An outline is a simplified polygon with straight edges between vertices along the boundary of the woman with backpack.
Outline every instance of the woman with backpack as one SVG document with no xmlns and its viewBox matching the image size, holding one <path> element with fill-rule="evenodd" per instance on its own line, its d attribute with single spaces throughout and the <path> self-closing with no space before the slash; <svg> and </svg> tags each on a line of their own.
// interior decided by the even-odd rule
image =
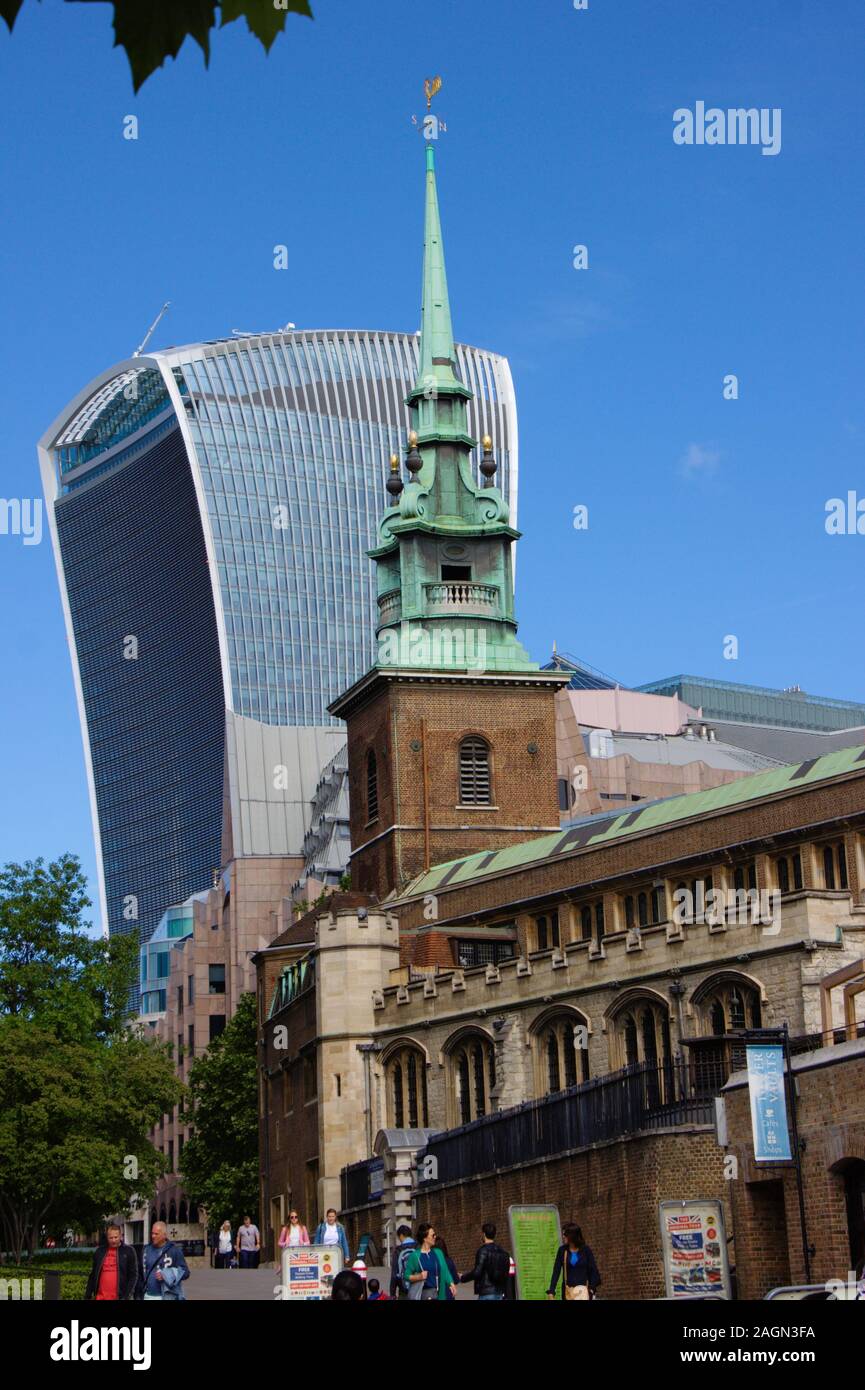
<svg viewBox="0 0 865 1390">
<path fill-rule="evenodd" d="M 405 1264 L 405 1277 L 409 1287 L 408 1298 L 414 1301 L 447 1300 L 449 1291 L 455 1295 L 456 1289 L 443 1254 L 436 1246 L 436 1233 L 431 1223 L 421 1223 L 417 1231 L 417 1245 L 409 1252 Z"/>
<path fill-rule="evenodd" d="M 558 1248 L 547 1295 L 548 1299 L 555 1298 L 558 1281 L 562 1279 L 562 1299 L 569 1301 L 589 1301 L 595 1297 L 595 1292 L 602 1280 L 591 1248 L 586 1244 L 580 1226 L 569 1224 L 563 1228 L 564 1243 Z"/>
</svg>

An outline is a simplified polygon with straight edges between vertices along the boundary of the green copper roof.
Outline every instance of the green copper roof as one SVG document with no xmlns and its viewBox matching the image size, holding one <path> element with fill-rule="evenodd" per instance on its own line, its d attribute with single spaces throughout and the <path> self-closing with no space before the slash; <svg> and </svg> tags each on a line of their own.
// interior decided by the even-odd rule
<svg viewBox="0 0 865 1390">
<path fill-rule="evenodd" d="M 426 187 L 420 353 L 416 389 L 429 392 L 432 388 L 465 390 L 454 373 L 454 342 L 446 274 L 443 242 L 437 193 L 433 145 L 428 143 L 426 149 Z"/>
<path fill-rule="evenodd" d="M 865 772 L 865 747 L 855 746 L 827 754 L 819 758 L 755 774 L 710 790 L 668 798 L 629 811 L 600 814 L 588 817 L 550 835 L 519 843 L 492 853 L 478 853 L 437 866 L 415 880 L 400 897 L 422 895 L 511 869 L 532 865 L 578 849 L 596 848 L 631 835 L 663 828 L 707 814 L 734 808 L 755 800 L 800 788 L 853 771 Z"/>
</svg>

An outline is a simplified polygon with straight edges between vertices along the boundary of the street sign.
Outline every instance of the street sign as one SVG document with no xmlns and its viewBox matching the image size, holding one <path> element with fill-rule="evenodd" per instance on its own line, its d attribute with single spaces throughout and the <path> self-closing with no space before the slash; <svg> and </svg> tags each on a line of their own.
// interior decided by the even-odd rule
<svg viewBox="0 0 865 1390">
<path fill-rule="evenodd" d="M 516 1264 L 517 1299 L 521 1301 L 539 1301 L 546 1298 L 556 1254 L 561 1243 L 561 1228 L 558 1208 L 554 1205 L 513 1205 L 508 1208 L 508 1216 L 512 1255 Z"/>
</svg>

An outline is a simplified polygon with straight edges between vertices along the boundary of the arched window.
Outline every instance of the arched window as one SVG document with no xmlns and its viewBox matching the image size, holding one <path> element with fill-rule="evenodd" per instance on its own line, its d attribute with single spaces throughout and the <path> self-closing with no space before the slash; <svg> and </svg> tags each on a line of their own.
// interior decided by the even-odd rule
<svg viewBox="0 0 865 1390">
<path fill-rule="evenodd" d="M 172 1201 L 169 1206 L 169 1214 L 168 1219 L 169 1225 L 173 1225 L 177 1223 L 176 1206 L 175 1201 Z"/>
<path fill-rule="evenodd" d="M 376 755 L 373 749 L 369 749 L 367 755 L 367 821 L 372 821 L 378 818 L 378 788 Z"/>
<path fill-rule="evenodd" d="M 494 1046 L 485 1035 L 472 1033 L 460 1037 L 448 1051 L 449 1061 L 448 1072 L 451 1114 L 453 1124 L 465 1124 L 492 1112 L 491 1092 L 496 1082 Z"/>
<path fill-rule="evenodd" d="M 668 1066 L 671 1058 L 669 1011 L 659 1000 L 648 998 L 638 998 L 635 1003 L 615 1015 L 615 1034 L 618 1065 L 626 1067 L 644 1063 L 650 1067 Z"/>
<path fill-rule="evenodd" d="M 760 991 L 746 979 L 708 981 L 695 995 L 701 1038 L 689 1047 L 695 1091 L 704 1095 L 717 1094 L 732 1072 L 746 1066 L 745 1045 L 729 1035 L 737 1032 L 762 1026 Z"/>
<path fill-rule="evenodd" d="M 428 1126 L 428 1105 L 425 1057 L 418 1049 L 406 1044 L 391 1055 L 386 1064 L 386 1087 L 388 1099 L 389 1122 L 396 1128 L 419 1128 Z"/>
<path fill-rule="evenodd" d="M 188 1211 L 186 1199 L 182 1199 L 179 1205 L 179 1209 L 178 1220 L 180 1224 L 186 1224 L 188 1220 Z"/>
<path fill-rule="evenodd" d="M 486 741 L 479 737 L 469 737 L 462 741 L 459 748 L 459 789 L 460 805 L 491 805 L 490 749 Z"/>
<path fill-rule="evenodd" d="M 544 1018 L 542 1024 L 536 1029 L 538 1066 L 537 1072 L 540 1094 L 554 1094 L 589 1079 L 588 1043 L 588 1029 L 585 1018 L 570 1011 Z"/>
</svg>

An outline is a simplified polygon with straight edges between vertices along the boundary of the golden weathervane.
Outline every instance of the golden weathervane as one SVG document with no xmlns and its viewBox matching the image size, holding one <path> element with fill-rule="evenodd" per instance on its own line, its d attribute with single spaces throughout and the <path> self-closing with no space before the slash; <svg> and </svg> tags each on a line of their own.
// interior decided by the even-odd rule
<svg viewBox="0 0 865 1390">
<path fill-rule="evenodd" d="M 431 79 L 425 79 L 424 84 L 424 90 L 427 100 L 427 110 L 430 110 L 431 106 L 432 98 L 438 93 L 442 86 L 442 79 L 439 75 Z"/>
</svg>

